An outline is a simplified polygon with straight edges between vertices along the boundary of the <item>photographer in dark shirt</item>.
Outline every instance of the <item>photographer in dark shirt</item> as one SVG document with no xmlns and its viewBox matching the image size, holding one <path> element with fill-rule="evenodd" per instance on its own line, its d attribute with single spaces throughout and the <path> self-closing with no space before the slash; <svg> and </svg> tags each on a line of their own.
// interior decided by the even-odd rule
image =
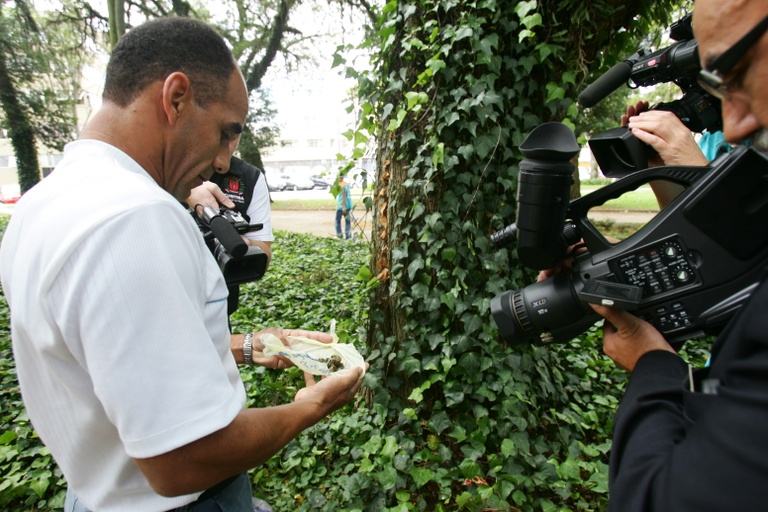
<svg viewBox="0 0 768 512">
<path fill-rule="evenodd" d="M 268 188 L 262 170 L 232 155 L 228 168 L 216 167 L 213 175 L 210 180 L 192 190 L 186 202 L 192 209 L 198 204 L 214 207 L 217 211 L 221 205 L 240 212 L 251 225 L 262 224 L 261 229 L 246 233 L 243 237 L 248 244 L 259 248 L 267 255 L 267 268 L 271 259 L 272 251 L 271 244 L 274 239 L 271 221 L 271 212 Z M 239 285 L 228 285 L 229 292 L 227 312 L 229 316 L 237 310 L 239 303 Z M 229 145 L 233 154 L 239 141 L 239 137 Z"/>
<path fill-rule="evenodd" d="M 714 343 L 711 368 L 692 371 L 653 326 L 628 312 L 600 306 L 592 307 L 605 318 L 604 351 L 619 366 L 632 372 L 630 383 L 616 415 L 610 465 L 610 510 L 624 512 L 647 511 L 689 511 L 762 510 L 768 471 L 768 443 L 764 434 L 768 420 L 768 286 L 764 279 L 739 312 Z M 708 91 L 722 100 L 725 139 L 732 143 L 741 142 L 768 126 L 768 34 L 768 3 L 744 0 L 697 0 L 694 12 L 694 25 L 703 69 L 699 80 Z"/>
</svg>

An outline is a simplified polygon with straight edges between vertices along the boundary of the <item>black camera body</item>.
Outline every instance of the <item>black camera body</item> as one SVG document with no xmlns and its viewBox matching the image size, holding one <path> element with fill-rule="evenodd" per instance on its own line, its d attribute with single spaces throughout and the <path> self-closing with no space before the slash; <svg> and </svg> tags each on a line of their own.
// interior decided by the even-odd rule
<svg viewBox="0 0 768 512">
<path fill-rule="evenodd" d="M 577 240 L 583 239 L 586 251 L 576 254 L 572 269 L 518 290 L 504 292 L 492 299 L 491 310 L 502 337 L 511 343 L 548 343 L 569 341 L 583 332 L 601 318 L 589 307 L 589 303 L 604 304 L 628 310 L 651 323 L 672 343 L 715 332 L 722 328 L 748 298 L 764 273 L 768 260 L 768 158 L 754 149 L 740 147 L 705 167 L 659 167 L 639 171 L 583 197 L 570 201 L 557 229 L 553 231 L 551 218 L 543 222 L 528 220 L 529 230 L 537 231 L 541 240 L 536 242 L 552 256 L 542 259 L 553 260 Z M 679 196 L 642 228 L 625 240 L 615 244 L 608 241 L 587 218 L 589 210 L 659 178 L 687 186 Z M 535 128 L 531 135 L 542 141 L 549 140 L 556 150 L 537 149 L 538 174 L 548 174 L 546 156 L 552 160 L 552 167 L 562 167 L 564 158 L 561 147 L 577 145 L 572 130 L 548 123 Z M 518 234 L 518 253 L 522 263 L 530 268 L 552 268 L 548 260 L 546 266 L 537 265 L 538 260 L 524 259 L 520 246 L 521 229 L 508 227 L 502 240 L 494 238 L 496 245 L 509 241 L 511 232 Z M 569 186 L 567 172 L 562 172 L 548 192 L 540 193 L 542 197 L 560 194 L 559 190 Z M 537 212 L 524 203 L 518 203 L 518 226 L 528 218 L 536 219 Z M 521 179 L 517 195 L 528 195 L 526 182 Z M 520 149 L 529 161 L 530 149 L 525 140 Z"/>
<path fill-rule="evenodd" d="M 685 94 L 680 99 L 655 105 L 651 110 L 664 110 L 672 112 L 693 132 L 716 131 L 722 128 L 721 102 L 698 85 L 697 78 L 700 67 L 697 42 L 693 37 L 690 13 L 671 26 L 670 35 L 676 42 L 665 48 L 652 52 L 641 49 L 630 57 L 612 68 L 584 90 L 579 97 L 579 102 L 582 106 L 591 107 L 624 83 L 628 83 L 632 87 L 648 86 L 668 82 L 674 82 Z M 589 139 L 589 146 L 604 175 L 611 178 L 619 178 L 648 167 L 648 158 L 654 154 L 654 150 L 635 137 L 624 127 L 618 127 L 595 135 Z"/>
<path fill-rule="evenodd" d="M 222 206 L 218 211 L 208 206 L 197 205 L 193 212 L 207 245 L 218 263 L 227 285 L 232 286 L 254 281 L 262 278 L 266 270 L 268 260 L 266 255 L 259 247 L 248 245 L 240 236 L 246 233 L 262 229 L 262 224 L 251 225 L 241 213 Z"/>
</svg>

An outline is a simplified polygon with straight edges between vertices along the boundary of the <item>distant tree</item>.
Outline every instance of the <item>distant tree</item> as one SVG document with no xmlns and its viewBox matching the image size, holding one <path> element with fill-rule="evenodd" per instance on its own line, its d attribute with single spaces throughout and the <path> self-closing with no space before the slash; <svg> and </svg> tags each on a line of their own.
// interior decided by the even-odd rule
<svg viewBox="0 0 768 512">
<path fill-rule="evenodd" d="M 60 23 L 57 17 L 35 12 L 26 0 L 18 0 L 0 9 L 0 103 L 2 110 L 0 121 L 9 134 L 16 158 L 21 192 L 26 192 L 40 180 L 40 170 L 37 141 L 49 148 L 59 150 L 67 140 L 71 139 L 75 126 L 75 113 L 74 108 L 80 88 L 77 79 L 81 74 L 83 61 L 82 42 L 70 25 Z"/>
<path fill-rule="evenodd" d="M 238 151 L 242 159 L 264 170 L 261 151 L 262 148 L 274 147 L 278 145 L 279 126 L 274 123 L 275 110 L 266 92 L 260 89 L 252 93 L 251 105 L 239 146 Z"/>
</svg>

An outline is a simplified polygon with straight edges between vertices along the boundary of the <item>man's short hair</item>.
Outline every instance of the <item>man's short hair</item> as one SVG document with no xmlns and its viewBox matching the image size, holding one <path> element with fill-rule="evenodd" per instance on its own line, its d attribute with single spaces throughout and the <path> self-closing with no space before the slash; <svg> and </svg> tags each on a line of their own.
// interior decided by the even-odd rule
<svg viewBox="0 0 768 512">
<path fill-rule="evenodd" d="M 145 89 L 153 82 L 163 80 L 175 72 L 183 72 L 190 78 L 197 104 L 204 107 L 211 101 L 225 97 L 229 80 L 236 65 L 232 55 L 223 38 L 205 23 L 186 17 L 165 17 L 148 21 L 128 31 L 120 40 L 114 49 L 107 67 L 103 98 L 124 107 L 131 103 Z"/>
</svg>

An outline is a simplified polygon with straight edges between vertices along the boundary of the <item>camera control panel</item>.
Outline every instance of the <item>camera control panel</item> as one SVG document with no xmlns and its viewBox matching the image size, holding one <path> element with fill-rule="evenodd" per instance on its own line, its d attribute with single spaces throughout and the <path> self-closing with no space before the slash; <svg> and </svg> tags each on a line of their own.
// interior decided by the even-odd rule
<svg viewBox="0 0 768 512">
<path fill-rule="evenodd" d="M 697 283 L 697 278 L 693 266 L 680 242 L 674 239 L 669 239 L 621 257 L 616 263 L 616 269 L 623 282 L 640 287 L 643 291 L 642 296 L 645 298 L 671 291 Z"/>
</svg>

